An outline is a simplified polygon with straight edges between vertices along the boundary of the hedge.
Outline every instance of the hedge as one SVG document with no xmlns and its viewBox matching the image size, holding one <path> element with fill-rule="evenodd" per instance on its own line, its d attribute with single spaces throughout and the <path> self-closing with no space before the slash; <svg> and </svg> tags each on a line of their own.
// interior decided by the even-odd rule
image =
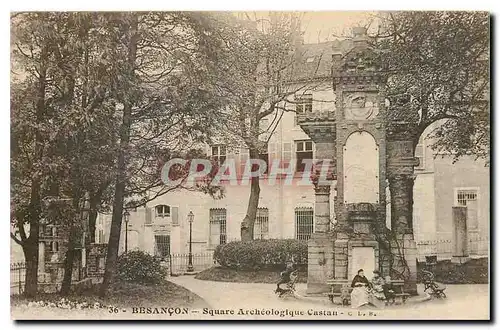
<svg viewBox="0 0 500 330">
<path fill-rule="evenodd" d="M 214 259 L 220 266 L 238 270 L 259 270 L 263 269 L 272 270 L 276 270 L 283 269 L 287 262 L 291 260 L 298 265 L 303 265 L 307 264 L 307 242 L 294 239 L 269 239 L 265 240 L 256 240 L 244 242 L 238 241 L 228 243 L 217 246 L 214 252 Z"/>
<path fill-rule="evenodd" d="M 160 259 L 142 251 L 130 251 L 119 256 L 117 272 L 117 278 L 122 281 L 148 285 L 153 284 L 159 284 L 164 282 L 168 274 L 167 270 L 161 266 Z"/>
</svg>

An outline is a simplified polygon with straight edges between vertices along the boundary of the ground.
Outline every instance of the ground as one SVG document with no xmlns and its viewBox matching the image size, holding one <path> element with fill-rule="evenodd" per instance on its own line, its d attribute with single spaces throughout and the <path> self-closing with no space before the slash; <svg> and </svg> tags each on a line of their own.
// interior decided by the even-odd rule
<svg viewBox="0 0 500 330">
<path fill-rule="evenodd" d="M 108 309 L 92 310 L 64 310 L 52 308 L 28 308 L 13 305 L 12 312 L 13 318 L 18 318 L 22 315 L 23 319 L 31 317 L 38 319 L 158 319 L 162 320 L 175 319 L 257 319 L 250 313 L 267 312 L 272 315 L 260 317 L 266 319 L 298 319 L 311 318 L 324 320 L 359 319 L 381 320 L 386 319 L 489 319 L 489 287 L 485 284 L 448 285 L 446 291 L 448 298 L 396 306 L 380 310 L 365 309 L 360 311 L 345 307 L 334 305 L 325 297 L 314 298 L 305 296 L 306 285 L 301 283 L 296 285 L 301 299 L 289 298 L 283 301 L 274 294 L 275 285 L 263 283 L 240 283 L 218 282 L 197 280 L 192 276 L 170 277 L 171 282 L 183 287 L 187 290 L 169 284 L 170 289 L 157 288 L 156 292 L 151 292 L 151 299 L 145 299 L 136 306 L 127 305 L 134 299 L 123 301 L 123 306 L 113 312 Z M 149 306 L 164 307 L 167 313 L 159 314 L 152 314 L 156 310 L 139 310 L 140 306 Z M 127 291 L 121 295 L 132 297 L 135 292 Z M 310 313 L 323 313 L 323 315 L 307 315 Z M 186 311 L 178 306 L 188 306 Z M 419 285 L 419 293 L 424 289 Z M 175 289 L 176 294 L 168 293 Z M 247 314 L 239 315 L 240 311 Z M 289 315 L 295 313 L 294 317 Z"/>
<path fill-rule="evenodd" d="M 202 281 L 189 276 L 172 277 L 171 280 L 195 293 L 205 300 L 212 308 L 221 309 L 231 309 L 236 310 L 240 308 L 247 310 L 254 308 L 261 309 L 277 309 L 302 310 L 307 315 L 308 311 L 337 311 L 337 316 L 316 316 L 320 319 L 351 319 L 358 317 L 358 311 L 352 309 L 331 304 L 327 298 L 310 298 L 281 300 L 272 292 L 277 287 L 273 284 L 257 283 L 237 283 Z M 446 291 L 448 298 L 442 300 L 434 299 L 424 302 L 393 307 L 382 310 L 363 310 L 366 319 L 416 319 L 420 318 L 431 319 L 489 319 L 489 287 L 485 284 L 467 285 L 447 285 Z M 305 296 L 306 284 L 298 283 L 297 288 L 299 293 Z M 423 287 L 419 285 L 418 291 L 423 293 Z M 369 315 L 370 311 L 376 315 Z"/>
<path fill-rule="evenodd" d="M 76 302 L 99 303 L 107 308 L 87 309 L 67 309 L 52 307 L 26 306 L 31 301 L 39 302 L 39 301 L 56 303 L 60 301 L 62 297 L 58 294 L 40 294 L 34 299 L 27 299 L 17 296 L 11 296 L 12 314 L 12 319 L 91 319 L 114 318 L 119 318 L 125 314 L 122 310 L 129 311 L 131 316 L 133 316 L 131 307 L 150 307 L 167 308 L 172 307 L 180 309 L 185 308 L 201 308 L 209 306 L 198 296 L 183 287 L 168 281 L 160 285 L 150 286 L 126 283 L 119 283 L 115 285 L 110 294 L 105 298 L 98 297 L 97 292 L 97 287 L 82 293 L 81 295 L 73 294 L 64 298 L 70 301 Z M 144 317 L 157 318 L 162 315 L 147 314 L 140 316 Z"/>
</svg>

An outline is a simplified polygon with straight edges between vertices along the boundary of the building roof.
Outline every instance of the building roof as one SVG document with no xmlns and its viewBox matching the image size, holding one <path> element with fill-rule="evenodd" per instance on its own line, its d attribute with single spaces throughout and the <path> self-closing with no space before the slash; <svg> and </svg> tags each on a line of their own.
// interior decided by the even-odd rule
<svg viewBox="0 0 500 330">
<path fill-rule="evenodd" d="M 331 69 L 333 64 L 333 54 L 346 54 L 353 46 L 352 40 L 335 40 L 326 42 L 311 44 L 302 44 L 297 48 L 296 63 L 294 70 L 294 80 L 309 79 L 313 78 L 328 77 L 331 75 Z"/>
</svg>

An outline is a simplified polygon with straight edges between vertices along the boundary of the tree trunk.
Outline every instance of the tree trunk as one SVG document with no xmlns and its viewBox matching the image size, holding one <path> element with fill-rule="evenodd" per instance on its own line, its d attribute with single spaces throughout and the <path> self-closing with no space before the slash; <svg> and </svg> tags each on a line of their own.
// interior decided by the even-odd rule
<svg viewBox="0 0 500 330">
<path fill-rule="evenodd" d="M 67 250 L 65 255 L 64 268 L 64 275 L 60 293 L 63 295 L 67 295 L 70 293 L 74 263 L 75 256 L 76 252 L 75 248 L 78 236 L 77 233 L 77 228 L 73 224 L 70 230 Z"/>
<path fill-rule="evenodd" d="M 112 217 L 110 233 L 108 244 L 104 277 L 100 292 L 101 297 L 105 296 L 114 279 L 117 262 L 122 220 L 124 199 L 126 184 L 126 158 L 128 150 L 130 137 L 132 102 L 131 91 L 129 90 L 124 104 L 123 115 L 120 131 L 120 147 L 117 162 L 117 174 L 115 188 Z M 134 75 L 137 50 L 138 35 L 137 31 L 138 23 L 138 18 L 136 14 L 132 14 L 129 30 L 130 37 L 128 49 L 128 76 L 131 80 Z"/>
<path fill-rule="evenodd" d="M 29 225 L 30 223 L 29 235 L 26 239 L 23 246 L 23 251 L 25 255 L 26 265 L 25 288 L 25 295 L 29 297 L 36 297 L 38 286 L 38 261 L 39 246 L 39 225 L 41 210 L 41 200 L 40 191 L 41 187 L 40 178 L 35 165 L 31 186 L 29 212 Z M 41 49 L 39 74 L 37 90 L 36 113 L 36 122 L 41 124 L 45 111 L 46 71 L 47 73 L 46 63 L 48 55 L 48 48 L 46 45 Z M 43 154 L 43 138 L 41 132 L 37 128 L 34 138 L 34 152 L 33 159 L 36 164 L 42 160 Z M 20 226 L 24 225 L 22 222 Z"/>
<path fill-rule="evenodd" d="M 38 283 L 38 250 L 38 243 L 34 240 L 28 239 L 23 246 L 23 250 L 26 263 L 25 283 L 24 292 L 25 296 L 30 297 L 35 297 L 37 293 Z"/>
<path fill-rule="evenodd" d="M 242 222 L 241 227 L 241 241 L 250 241 L 254 239 L 254 227 L 256 216 L 257 211 L 259 203 L 260 193 L 260 177 L 251 177 L 251 186 L 249 200 L 246 215 Z M 259 151 L 251 148 L 249 151 L 249 155 L 250 159 L 258 159 Z"/>
</svg>

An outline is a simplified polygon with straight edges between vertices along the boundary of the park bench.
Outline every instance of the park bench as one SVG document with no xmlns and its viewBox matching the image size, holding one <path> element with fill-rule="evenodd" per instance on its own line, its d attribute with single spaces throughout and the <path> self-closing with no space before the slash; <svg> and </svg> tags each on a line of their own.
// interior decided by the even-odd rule
<svg viewBox="0 0 500 330">
<path fill-rule="evenodd" d="M 400 304 L 404 304 L 406 301 L 410 296 L 410 294 L 404 292 L 404 280 L 391 280 L 391 282 L 394 292 L 394 296 L 392 299 L 388 299 L 387 303 L 390 304 L 395 304 L 393 303 Z"/>
<path fill-rule="evenodd" d="M 333 304 L 334 298 L 339 297 L 343 305 L 350 305 L 350 296 L 353 288 L 351 286 L 349 281 L 345 279 L 333 279 L 326 282 L 331 287 L 331 291 L 327 294 L 329 299 Z M 410 294 L 404 292 L 404 280 L 391 280 L 392 288 L 394 292 L 393 296 L 386 299 L 386 304 L 404 304 L 408 298 L 409 298 Z"/>
</svg>

